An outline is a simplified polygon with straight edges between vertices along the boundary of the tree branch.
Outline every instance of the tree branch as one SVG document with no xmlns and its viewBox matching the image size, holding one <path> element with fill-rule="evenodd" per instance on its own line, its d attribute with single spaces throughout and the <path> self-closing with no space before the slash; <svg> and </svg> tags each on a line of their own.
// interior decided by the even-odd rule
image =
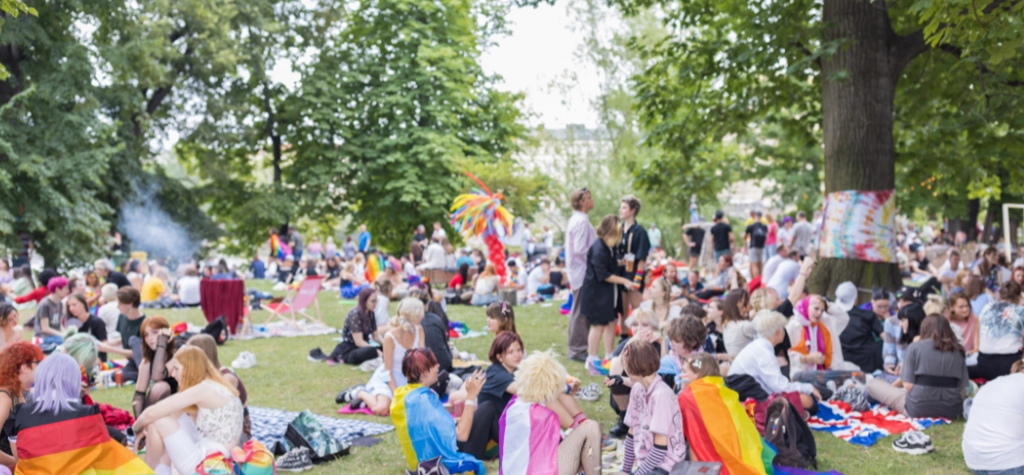
<svg viewBox="0 0 1024 475">
<path fill-rule="evenodd" d="M 791 45 L 796 47 L 801 51 L 809 58 L 818 66 L 820 71 L 822 66 L 820 56 L 815 56 L 813 52 L 805 45 L 801 42 L 797 40 L 794 40 L 790 42 Z"/>
<path fill-rule="evenodd" d="M 963 53 L 962 48 L 947 44 L 942 44 L 938 46 L 939 50 L 950 54 L 954 56 L 958 59 L 962 59 Z M 988 68 L 980 61 L 975 60 L 973 62 L 976 66 L 980 74 L 994 74 L 994 72 Z M 1024 81 L 1020 80 L 1010 80 L 1008 81 L 1001 81 L 998 83 L 1011 87 L 1024 87 Z"/>
<path fill-rule="evenodd" d="M 904 68 L 917 56 L 926 52 L 930 49 L 924 39 L 922 29 L 905 36 L 900 36 L 893 34 L 889 44 L 889 57 L 890 71 L 894 84 L 898 82 L 898 79 Z"/>
</svg>

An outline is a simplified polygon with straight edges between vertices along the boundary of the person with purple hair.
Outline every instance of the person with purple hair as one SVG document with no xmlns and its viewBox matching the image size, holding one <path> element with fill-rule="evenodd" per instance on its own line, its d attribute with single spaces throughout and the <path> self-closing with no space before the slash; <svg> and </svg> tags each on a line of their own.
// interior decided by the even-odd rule
<svg viewBox="0 0 1024 475">
<path fill-rule="evenodd" d="M 38 304 L 33 327 L 35 334 L 42 337 L 41 347 L 46 352 L 52 351 L 55 347 L 63 342 L 64 324 L 66 316 L 66 309 L 61 301 L 69 295 L 69 284 L 67 279 L 61 276 L 57 276 L 50 279 L 47 283 L 48 295 Z"/>
</svg>

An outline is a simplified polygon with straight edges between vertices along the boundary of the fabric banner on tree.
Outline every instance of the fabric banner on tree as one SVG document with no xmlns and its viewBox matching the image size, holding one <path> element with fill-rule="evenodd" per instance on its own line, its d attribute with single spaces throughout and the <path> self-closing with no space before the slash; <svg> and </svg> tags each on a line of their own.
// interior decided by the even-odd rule
<svg viewBox="0 0 1024 475">
<path fill-rule="evenodd" d="M 820 258 L 842 258 L 876 262 L 896 263 L 895 219 L 896 215 L 894 190 L 868 191 L 847 190 L 827 194 L 825 198 L 822 226 L 820 231 L 819 254 Z"/>
</svg>

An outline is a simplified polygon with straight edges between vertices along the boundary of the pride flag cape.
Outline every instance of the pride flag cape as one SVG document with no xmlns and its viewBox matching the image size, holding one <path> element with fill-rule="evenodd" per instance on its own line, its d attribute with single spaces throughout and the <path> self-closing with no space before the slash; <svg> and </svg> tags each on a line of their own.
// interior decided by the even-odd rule
<svg viewBox="0 0 1024 475">
<path fill-rule="evenodd" d="M 878 440 L 887 436 L 914 430 L 920 431 L 936 425 L 949 424 L 949 420 L 941 418 L 910 418 L 884 406 L 874 405 L 871 410 L 862 412 L 854 411 L 849 404 L 841 401 L 824 401 L 818 403 L 818 413 L 807 421 L 810 428 L 814 430 L 828 432 L 841 439 L 856 445 L 871 446 Z"/>
<path fill-rule="evenodd" d="M 409 469 L 415 471 L 419 463 L 440 456 L 444 465 L 452 475 L 469 474 L 483 475 L 485 471 L 483 463 L 469 455 L 458 452 L 457 443 L 456 426 L 454 420 L 441 403 L 437 396 L 428 388 L 418 384 L 409 384 L 396 389 L 390 412 L 403 453 L 408 463 Z"/>
<path fill-rule="evenodd" d="M 286 244 L 282 242 L 277 234 L 271 234 L 270 239 L 270 255 L 278 258 L 279 259 L 284 259 L 288 255 L 292 253 L 290 248 Z"/>
<path fill-rule="evenodd" d="M 137 475 L 154 473 L 143 461 L 125 447 L 111 439 L 97 406 L 84 406 L 72 411 L 62 411 L 55 416 L 52 412 L 42 413 L 30 413 L 34 406 L 30 404 L 22 407 L 16 419 L 18 461 L 14 474 L 23 475 Z M 61 437 L 54 434 L 77 434 L 77 437 Z"/>
<path fill-rule="evenodd" d="M 558 416 L 550 409 L 542 405 L 519 401 L 514 395 L 501 417 L 499 423 L 499 450 L 500 458 L 499 475 L 558 475 L 557 450 L 561 434 Z"/>
<path fill-rule="evenodd" d="M 723 378 L 708 376 L 692 382 L 679 394 L 678 399 L 683 416 L 684 434 L 695 454 L 698 461 L 722 463 L 721 475 L 771 475 L 773 471 L 770 457 L 763 457 L 763 452 L 767 450 L 754 424 L 739 401 L 738 394 L 725 386 Z"/>
</svg>

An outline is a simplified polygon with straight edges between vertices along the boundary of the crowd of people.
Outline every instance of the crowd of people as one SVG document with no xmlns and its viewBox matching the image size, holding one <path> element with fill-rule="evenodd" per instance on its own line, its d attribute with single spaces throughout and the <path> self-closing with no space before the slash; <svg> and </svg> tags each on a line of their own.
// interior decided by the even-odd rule
<svg viewBox="0 0 1024 475">
<path fill-rule="evenodd" d="M 846 281 L 826 295 L 807 290 L 822 222 L 799 211 L 794 218 L 752 212 L 739 237 L 722 211 L 711 222 L 683 226 L 682 259 L 673 259 L 661 245 L 661 232 L 640 225 L 641 200 L 623 196 L 618 210 L 591 225 L 592 197 L 585 187 L 570 194 L 571 213 L 560 249 L 546 231 L 539 240 L 526 231 L 523 250 L 500 256 L 509 271 L 502 277 L 482 250 L 454 249 L 439 222 L 428 237 L 425 225 L 415 229 L 407 254 L 392 256 L 377 250 L 365 225 L 339 249 L 331 238 L 306 240 L 295 230 L 272 235 L 288 248 L 288 254 L 253 259 L 246 274 L 222 261 L 212 265 L 181 264 L 173 271 L 157 261 L 128 260 L 118 268 L 105 258 L 78 275 L 0 266 L 0 418 L 7 421 L 0 436 L 0 475 L 29 463 L 36 438 L 15 437 L 61 421 L 92 417 L 98 439 L 124 444 L 123 413 L 93 405 L 88 392 L 98 363 L 114 358 L 127 360 L 120 374 L 136 386 L 131 409 L 136 449 L 145 448 L 145 463 L 158 474 L 189 473 L 211 453 L 227 454 L 251 437 L 245 386 L 239 376 L 220 364 L 214 339 L 205 333 L 178 340 L 166 318 L 144 313 L 150 309 L 198 304 L 198 279 L 273 278 L 286 287 L 308 277 L 323 276 L 323 286 L 356 301 L 341 330 L 341 341 L 328 354 L 316 347 L 310 360 L 361 366 L 370 373 L 365 383 L 341 390 L 335 400 L 353 410 L 392 418 L 416 440 L 402 450 L 411 471 L 436 456 L 453 473 L 483 470 L 483 461 L 497 457 L 503 473 L 599 474 L 611 468 L 627 474 L 669 474 L 711 457 L 703 452 L 712 422 L 687 419 L 700 412 L 693 398 L 715 397 L 726 407 L 787 400 L 797 414 L 814 414 L 822 400 L 878 402 L 907 417 L 968 418 L 962 445 L 967 466 L 977 473 L 1019 474 L 1024 465 L 1020 444 L 1024 414 L 1012 397 L 1024 387 L 1024 265 L 1009 265 L 997 247 L 982 247 L 928 227 L 902 226 L 896 242 L 904 284 L 898 289 L 861 289 Z M 603 378 L 603 388 L 571 375 L 550 350 L 542 351 L 517 331 L 514 305 L 551 299 L 560 294 L 568 297 L 567 358 L 583 363 L 583 371 Z M 453 364 L 463 358 L 450 342 L 448 304 L 481 306 L 492 340 L 485 370 Z M 579 401 L 598 401 L 605 388 L 618 421 L 606 429 L 587 417 Z M 930 441 L 904 435 L 892 443 L 899 452 L 926 453 Z M 618 444 L 624 447 L 622 464 L 610 468 L 600 455 Z M 742 472 L 750 460 L 727 456 L 726 469 Z M 751 430 L 752 421 L 735 421 L 738 430 Z"/>
</svg>

